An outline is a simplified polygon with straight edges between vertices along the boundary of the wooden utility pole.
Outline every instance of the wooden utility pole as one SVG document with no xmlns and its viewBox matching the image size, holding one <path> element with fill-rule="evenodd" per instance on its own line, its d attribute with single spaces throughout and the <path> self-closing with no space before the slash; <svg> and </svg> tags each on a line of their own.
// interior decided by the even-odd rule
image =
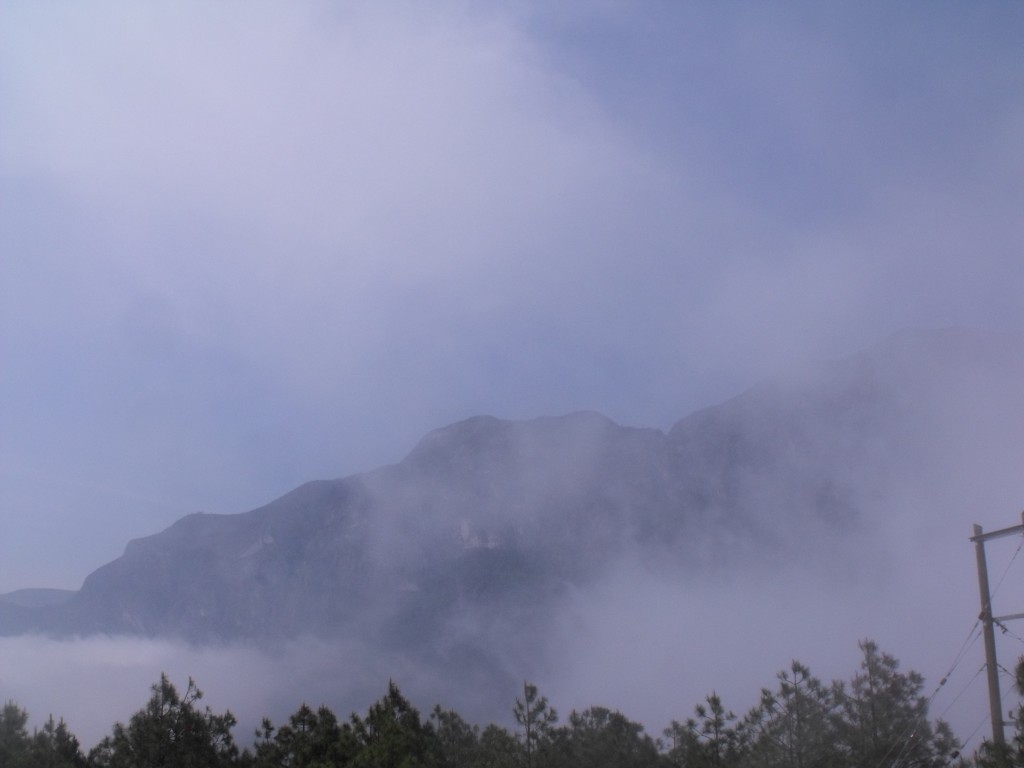
<svg viewBox="0 0 1024 768">
<path fill-rule="evenodd" d="M 1024 513 L 1022 513 L 1022 524 L 984 534 L 980 525 L 974 524 L 973 529 L 974 535 L 969 539 L 975 543 L 981 606 L 980 620 L 983 624 L 983 631 L 989 694 L 990 714 L 993 732 L 993 744 L 1005 745 L 1005 737 L 995 644 L 994 625 L 997 620 L 1023 617 L 1024 613 L 1003 617 L 993 617 L 984 543 L 989 540 L 1024 532 Z"/>
</svg>

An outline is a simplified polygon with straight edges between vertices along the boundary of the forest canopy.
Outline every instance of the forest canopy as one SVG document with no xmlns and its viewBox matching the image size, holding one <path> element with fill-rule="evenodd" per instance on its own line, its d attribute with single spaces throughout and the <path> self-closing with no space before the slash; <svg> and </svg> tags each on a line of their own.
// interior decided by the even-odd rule
<svg viewBox="0 0 1024 768">
<path fill-rule="evenodd" d="M 774 687 L 762 689 L 758 703 L 742 716 L 732 712 L 713 691 L 685 718 L 673 721 L 656 737 L 621 712 L 597 705 L 562 718 L 536 685 L 526 681 L 510 708 L 516 725 L 512 730 L 492 723 L 482 727 L 439 705 L 423 717 L 393 682 L 365 714 L 339 718 L 329 707 L 303 704 L 281 725 L 265 718 L 250 744 L 240 748 L 233 731 L 237 721 L 229 710 L 218 714 L 201 705 L 202 692 L 191 678 L 181 694 L 165 674 L 152 686 L 150 700 L 124 724 L 118 721 L 98 744 L 86 753 L 65 722 L 52 717 L 30 734 L 28 713 L 9 700 L 0 713 L 0 765 L 4 768 L 144 768 L 163 766 L 202 768 L 322 768 L 328 766 L 379 768 L 606 768 L 797 768 L 825 766 L 918 766 L 925 768 L 973 764 L 983 768 L 1024 767 L 1024 706 L 1015 710 L 1016 734 L 1003 749 L 987 743 L 972 758 L 961 756 L 959 743 L 946 722 L 930 720 L 922 676 L 913 671 L 901 671 L 899 661 L 867 640 L 860 642 L 860 666 L 848 681 L 821 682 L 798 660 L 776 675 Z M 1024 695 L 1024 657 L 1017 666 L 1017 692 Z"/>
</svg>

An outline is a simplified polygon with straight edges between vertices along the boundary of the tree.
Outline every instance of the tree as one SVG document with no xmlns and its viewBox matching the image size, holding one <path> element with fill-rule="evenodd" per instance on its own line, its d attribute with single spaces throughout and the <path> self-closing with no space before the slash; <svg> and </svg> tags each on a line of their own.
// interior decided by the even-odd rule
<svg viewBox="0 0 1024 768">
<path fill-rule="evenodd" d="M 491 724 L 484 728 L 480 735 L 478 756 L 474 768 L 516 768 L 522 764 L 524 759 L 522 746 L 507 729 Z"/>
<path fill-rule="evenodd" d="M 44 726 L 33 734 L 30 749 L 30 765 L 39 768 L 85 768 L 87 762 L 77 738 L 70 732 L 63 719 L 56 722 L 51 714 Z M 5 765 L 1 759 L 0 765 Z"/>
<path fill-rule="evenodd" d="M 648 768 L 658 765 L 660 758 L 656 744 L 644 731 L 642 724 L 630 720 L 618 711 L 612 711 L 604 707 L 592 707 L 578 713 L 574 710 L 570 715 L 567 725 L 553 731 L 550 750 L 554 759 L 545 759 L 545 765 L 584 766 L 591 768 Z"/>
<path fill-rule="evenodd" d="M 471 768 L 480 762 L 480 732 L 477 726 L 468 724 L 455 710 L 444 710 L 438 705 L 433 710 L 430 717 L 444 763 L 447 768 Z"/>
<path fill-rule="evenodd" d="M 98 768 L 218 768 L 232 765 L 239 755 L 230 731 L 236 722 L 229 710 L 222 715 L 214 715 L 207 706 L 203 711 L 196 707 L 203 694 L 190 677 L 185 695 L 180 696 L 165 674 L 161 674 L 160 681 L 152 686 L 152 695 L 145 708 L 134 714 L 127 726 L 116 722 L 110 735 L 106 737 L 90 752 L 89 762 Z"/>
<path fill-rule="evenodd" d="M 672 764 L 692 768 L 714 768 L 736 764 L 744 750 L 745 734 L 742 724 L 732 726 L 737 719 L 734 713 L 725 709 L 720 698 L 715 692 L 705 698 L 706 705 L 700 704 L 695 707 L 696 719 L 690 718 L 684 723 L 673 721 L 663 734 L 672 742 L 668 755 Z"/>
<path fill-rule="evenodd" d="M 996 745 L 989 741 L 985 741 L 977 755 L 977 763 L 982 768 L 1024 768 L 1024 703 L 1011 713 L 1015 727 L 1015 734 L 1010 744 Z M 1020 656 L 1014 674 L 1014 689 L 1020 696 L 1024 696 L 1024 656 Z"/>
<path fill-rule="evenodd" d="M 15 768 L 28 764 L 28 751 L 30 742 L 27 729 L 28 713 L 11 701 L 7 701 L 0 713 L 0 766 Z"/>
<path fill-rule="evenodd" d="M 837 702 L 836 735 L 846 763 L 854 765 L 880 765 L 893 764 L 932 767 L 949 765 L 959 747 L 948 726 L 939 720 L 934 729 L 929 721 L 927 700 L 921 693 L 924 683 L 922 676 L 914 671 L 903 673 L 899 671 L 899 662 L 889 654 L 881 653 L 873 641 L 865 640 L 859 643 L 862 654 L 860 669 L 851 680 L 849 690 L 841 683 L 834 683 L 833 694 Z"/>
<path fill-rule="evenodd" d="M 421 722 L 418 711 L 405 699 L 394 682 L 390 680 L 386 696 L 370 707 L 365 718 L 361 719 L 353 714 L 352 723 L 358 751 L 351 764 L 355 768 L 411 768 L 423 766 L 437 766 L 441 765 L 440 750 L 436 735 L 429 723 Z"/>
<path fill-rule="evenodd" d="M 529 768 L 534 767 L 538 750 L 549 734 L 552 727 L 558 720 L 557 711 L 549 705 L 546 697 L 539 696 L 537 686 L 524 681 L 523 687 L 524 699 L 516 699 L 513 711 L 516 722 L 522 729 L 522 742 L 524 749 L 524 764 Z"/>
<path fill-rule="evenodd" d="M 776 766 L 788 768 L 822 768 L 840 763 L 840 756 L 836 746 L 836 705 L 830 690 L 811 674 L 807 667 L 794 659 L 789 670 L 777 673 L 778 685 L 776 690 L 763 689 L 759 704 L 746 716 L 745 725 L 750 742 L 750 764 L 759 768 L 772 768 Z"/>
<path fill-rule="evenodd" d="M 1016 732 L 1013 740 L 1012 753 L 1013 765 L 1024 767 L 1024 703 L 1015 710 L 1014 719 Z M 1018 695 L 1024 697 L 1024 656 L 1020 656 L 1015 671 L 1015 689 Z"/>
<path fill-rule="evenodd" d="M 347 723 L 340 723 L 334 713 L 326 706 L 319 707 L 315 712 L 304 703 L 289 719 L 288 723 L 276 730 L 269 719 L 264 719 L 256 746 L 254 765 L 258 768 L 326 768 L 330 766 L 344 765 L 354 757 L 358 748 L 352 727 Z"/>
<path fill-rule="evenodd" d="M 52 714 L 41 729 L 35 730 L 30 737 L 27 730 L 28 713 L 9 700 L 0 713 L 0 768 L 85 768 L 87 762 L 76 737 L 72 734 L 63 720 L 55 721 Z"/>
</svg>

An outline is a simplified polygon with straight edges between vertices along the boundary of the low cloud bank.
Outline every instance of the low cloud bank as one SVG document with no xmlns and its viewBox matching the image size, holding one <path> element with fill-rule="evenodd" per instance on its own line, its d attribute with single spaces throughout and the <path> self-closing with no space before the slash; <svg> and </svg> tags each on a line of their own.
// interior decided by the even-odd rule
<svg viewBox="0 0 1024 768">
<path fill-rule="evenodd" d="M 674 719 L 683 720 L 713 690 L 740 716 L 756 703 L 761 687 L 775 687 L 775 673 L 797 658 L 822 680 L 849 679 L 859 664 L 858 640 L 869 637 L 900 660 L 902 668 L 924 673 L 929 696 L 947 673 L 973 623 L 976 598 L 972 556 L 965 537 L 957 542 L 962 567 L 948 569 L 944 579 L 916 564 L 883 554 L 853 578 L 838 583 L 816 577 L 797 565 L 766 577 L 745 573 L 682 583 L 635 562 L 619 564 L 596 588 L 569 596 L 558 620 L 536 644 L 547 660 L 545 673 L 530 676 L 562 714 L 594 705 L 608 706 L 644 723 L 655 737 Z M 470 684 L 459 688 L 431 670 L 358 643 L 304 638 L 268 648 L 239 645 L 202 648 L 171 641 L 122 637 L 96 637 L 61 640 L 38 637 L 0 638 L 0 697 L 24 707 L 37 727 L 51 714 L 65 720 L 87 749 L 107 734 L 115 721 L 126 722 L 149 698 L 149 688 L 164 671 L 180 690 L 194 677 L 212 711 L 231 710 L 240 721 L 235 734 L 240 745 L 248 747 L 263 716 L 281 724 L 302 703 L 327 704 L 341 717 L 363 710 L 385 692 L 388 680 L 393 678 L 425 715 L 436 703 L 458 710 L 467 720 L 510 726 L 515 691 L 484 690 Z M 982 662 L 981 645 L 975 641 L 932 702 L 931 715 L 949 720 L 960 739 L 976 736 L 969 749 L 987 734 L 984 678 L 974 675 Z M 993 547 L 993 581 L 1003 577 L 1014 550 Z M 1000 638 L 1001 661 L 1009 667 L 1021 650 L 1006 636 Z M 1003 578 L 1020 580 L 1019 562 Z"/>
</svg>

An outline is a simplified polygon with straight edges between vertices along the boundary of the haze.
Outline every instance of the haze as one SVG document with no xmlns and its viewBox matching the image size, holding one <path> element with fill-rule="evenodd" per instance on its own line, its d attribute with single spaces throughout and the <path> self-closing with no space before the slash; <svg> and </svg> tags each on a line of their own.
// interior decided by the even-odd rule
<svg viewBox="0 0 1024 768">
<path fill-rule="evenodd" d="M 1024 7 L 1016 3 L 794 4 L 461 3 L 181 3 L 149 6 L 0 3 L 0 593 L 26 587 L 78 588 L 88 572 L 119 555 L 128 540 L 156 532 L 192 511 L 242 513 L 310 479 L 339 477 L 400 460 L 427 431 L 477 413 L 523 419 L 592 408 L 623 424 L 660 428 L 763 380 L 856 351 L 905 327 L 968 326 L 1024 332 L 1024 181 Z M 658 728 L 686 715 L 711 687 L 750 698 L 795 656 L 825 678 L 853 672 L 857 639 L 870 635 L 936 684 L 970 627 L 976 600 L 968 522 L 998 529 L 1020 521 L 1019 422 L 994 428 L 986 453 L 964 455 L 952 435 L 935 435 L 937 466 L 964 469 L 956 480 L 935 470 L 932 489 L 905 489 L 905 512 L 878 521 L 900 585 L 883 607 L 873 601 L 892 581 L 804 586 L 798 573 L 777 587 L 817 606 L 844 597 L 848 605 L 798 643 L 743 580 L 680 596 L 626 563 L 597 595 L 580 597 L 578 621 L 598 638 L 547 684 L 558 707 L 609 704 Z M 212 706 L 239 708 L 247 690 L 215 654 L 159 643 L 83 640 L 69 647 L 7 640 L 1 678 L 34 716 L 56 711 L 89 743 L 142 703 L 161 666 L 197 677 Z M 625 648 L 671 664 L 675 628 L 714 618 L 719 632 L 679 650 L 692 674 L 675 703 L 670 674 L 620 664 Z M 75 722 L 75 701 L 114 669 L 116 700 L 98 725 Z M 317 681 L 317 673 L 282 664 L 248 701 L 256 710 L 283 679 Z M 620 617 L 656 615 L 674 605 L 660 633 L 631 636 Z M 694 671 L 692 658 L 725 644 L 729 659 Z M 46 670 L 63 670 L 76 686 L 62 687 Z M 921 509 L 941 501 L 944 526 Z M 255 650 L 239 664 L 267 666 Z M 946 602 L 957 615 L 933 620 Z"/>
</svg>

